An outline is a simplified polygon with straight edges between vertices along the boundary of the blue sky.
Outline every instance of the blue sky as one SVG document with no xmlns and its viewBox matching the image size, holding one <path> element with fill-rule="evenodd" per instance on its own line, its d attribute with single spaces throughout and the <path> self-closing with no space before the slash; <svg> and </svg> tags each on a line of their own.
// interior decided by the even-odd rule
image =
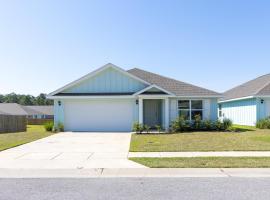
<svg viewBox="0 0 270 200">
<path fill-rule="evenodd" d="M 222 92 L 245 81 L 270 72 L 270 1 L 228 0 L 188 0 L 184 1 L 132 0 L 99 0 L 95 1 L 41 0 L 26 1 L 20 0 L 1 0 L 0 5 L 0 93 L 4 94 L 12 92 L 37 95 L 42 92 L 48 93 L 72 81 L 109 62 L 125 69 L 137 67 L 217 91 Z"/>
</svg>

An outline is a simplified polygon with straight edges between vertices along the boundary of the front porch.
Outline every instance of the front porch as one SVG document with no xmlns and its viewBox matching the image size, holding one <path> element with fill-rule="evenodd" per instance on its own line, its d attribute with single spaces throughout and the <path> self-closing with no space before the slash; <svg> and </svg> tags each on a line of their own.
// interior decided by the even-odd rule
<svg viewBox="0 0 270 200">
<path fill-rule="evenodd" d="M 168 130 L 169 128 L 169 98 L 167 97 L 162 96 L 158 97 L 150 96 L 140 96 L 138 101 L 139 107 L 139 123 L 141 124 L 148 125 L 151 129 L 155 129 L 158 124 L 163 129 Z"/>
</svg>

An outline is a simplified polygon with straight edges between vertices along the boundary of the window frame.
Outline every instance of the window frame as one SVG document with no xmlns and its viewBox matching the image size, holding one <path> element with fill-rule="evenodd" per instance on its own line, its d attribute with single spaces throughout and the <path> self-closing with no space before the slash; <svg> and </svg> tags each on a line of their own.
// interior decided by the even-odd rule
<svg viewBox="0 0 270 200">
<path fill-rule="evenodd" d="M 191 121 L 195 119 L 192 119 L 192 111 L 201 111 L 202 113 L 201 117 L 203 120 L 204 112 L 204 100 L 200 99 L 178 99 L 177 101 L 177 105 L 178 115 L 178 117 L 181 110 L 184 111 L 189 111 L 189 119 L 187 120 Z M 192 109 L 192 101 L 201 101 L 202 103 L 202 108 L 200 109 Z M 180 108 L 179 103 L 181 101 L 189 101 L 189 107 L 188 109 Z"/>
</svg>

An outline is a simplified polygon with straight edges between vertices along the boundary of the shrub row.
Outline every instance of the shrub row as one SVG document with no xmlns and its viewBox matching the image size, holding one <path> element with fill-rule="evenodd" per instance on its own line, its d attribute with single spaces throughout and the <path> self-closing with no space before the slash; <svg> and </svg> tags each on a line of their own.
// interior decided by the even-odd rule
<svg viewBox="0 0 270 200">
<path fill-rule="evenodd" d="M 150 126 L 138 123 L 139 122 L 135 122 L 133 125 L 133 129 L 132 130 L 137 133 L 141 133 L 144 132 L 149 133 L 151 128 L 150 127 Z M 159 133 L 163 130 L 161 126 L 160 125 L 156 125 L 155 127 L 156 129 Z"/>
<path fill-rule="evenodd" d="M 171 132 L 179 132 L 198 131 L 223 131 L 228 130 L 230 129 L 232 125 L 232 121 L 229 119 L 218 120 L 214 121 L 208 120 L 201 120 L 201 119 L 200 115 L 196 115 L 194 120 L 193 121 L 185 120 L 184 117 L 181 116 L 171 123 L 171 128 L 170 126 Z"/>
<path fill-rule="evenodd" d="M 267 117 L 267 118 L 259 120 L 256 124 L 256 127 L 260 129 L 270 129 L 270 117 Z"/>
<path fill-rule="evenodd" d="M 55 124 L 51 121 L 49 122 L 48 122 L 44 124 L 44 129 L 45 127 L 46 131 L 55 132 L 63 132 L 64 130 L 64 125 L 61 123 L 56 124 L 58 125 L 53 125 Z"/>
</svg>

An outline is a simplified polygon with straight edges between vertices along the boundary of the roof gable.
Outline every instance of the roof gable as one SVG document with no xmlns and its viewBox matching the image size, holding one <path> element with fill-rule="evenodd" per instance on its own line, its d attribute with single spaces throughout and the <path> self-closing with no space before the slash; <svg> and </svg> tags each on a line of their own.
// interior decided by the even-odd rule
<svg viewBox="0 0 270 200">
<path fill-rule="evenodd" d="M 196 86 L 184 82 L 178 81 L 173 79 L 149 72 L 136 68 L 126 71 L 152 84 L 154 84 L 177 96 L 188 97 L 218 97 L 222 96 L 219 93 L 206 89 Z"/>
<path fill-rule="evenodd" d="M 85 94 L 97 94 L 104 93 L 102 94 L 111 93 L 109 94 L 116 93 L 134 93 L 148 86 L 149 83 L 133 75 L 128 73 L 124 70 L 114 65 L 109 63 L 102 67 L 71 83 L 49 94 L 49 96 L 60 94 L 73 94 L 71 93 L 78 94 L 82 93 Z"/>
</svg>

